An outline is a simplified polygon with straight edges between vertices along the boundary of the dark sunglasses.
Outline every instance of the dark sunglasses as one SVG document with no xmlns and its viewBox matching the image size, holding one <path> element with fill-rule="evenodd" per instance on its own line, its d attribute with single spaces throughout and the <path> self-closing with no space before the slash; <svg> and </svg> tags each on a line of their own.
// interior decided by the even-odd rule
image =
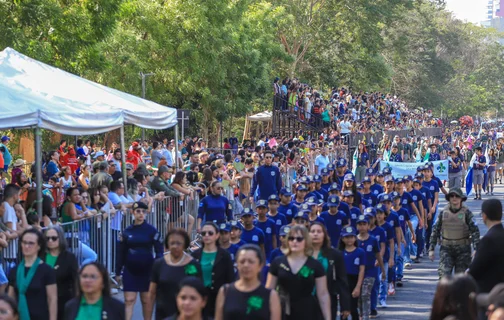
<svg viewBox="0 0 504 320">
<path fill-rule="evenodd" d="M 295 240 L 297 242 L 302 242 L 304 239 L 304 237 L 299 237 L 301 236 L 296 237 L 290 236 L 289 238 L 288 236 L 288 241 L 293 241 Z"/>
<path fill-rule="evenodd" d="M 448 197 L 450 198 L 454 197 L 457 198 L 461 198 L 461 197 L 455 194 L 452 194 Z"/>
<path fill-rule="evenodd" d="M 201 234 L 203 236 L 207 236 L 205 235 L 212 236 L 215 234 L 213 231 L 212 231 L 202 231 Z"/>
<path fill-rule="evenodd" d="M 55 242 L 59 240 L 60 239 L 56 236 L 50 236 L 46 237 L 47 241 L 50 241 Z"/>
</svg>

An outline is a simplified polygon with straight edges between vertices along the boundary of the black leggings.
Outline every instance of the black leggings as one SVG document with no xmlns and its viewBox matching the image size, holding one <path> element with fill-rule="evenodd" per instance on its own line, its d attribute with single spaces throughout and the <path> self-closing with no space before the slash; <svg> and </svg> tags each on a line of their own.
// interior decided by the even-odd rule
<svg viewBox="0 0 504 320">
<path fill-rule="evenodd" d="M 356 298 L 352 297 L 352 292 L 355 288 L 357 286 L 358 280 L 358 275 L 355 275 L 347 274 L 348 283 L 349 287 L 350 300 L 351 304 L 351 315 L 352 319 L 359 319 L 358 306 L 358 297 Z"/>
</svg>

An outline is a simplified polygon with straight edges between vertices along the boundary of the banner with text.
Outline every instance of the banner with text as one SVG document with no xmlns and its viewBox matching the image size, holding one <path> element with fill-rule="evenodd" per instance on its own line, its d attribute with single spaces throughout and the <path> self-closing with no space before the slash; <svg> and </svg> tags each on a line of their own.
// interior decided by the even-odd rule
<svg viewBox="0 0 504 320">
<path fill-rule="evenodd" d="M 400 162 L 380 161 L 380 171 L 387 167 L 391 169 L 392 174 L 394 178 L 400 178 L 406 175 L 410 175 L 414 177 L 418 166 L 424 165 L 428 162 Z M 434 175 L 441 180 L 448 180 L 448 160 L 442 160 L 440 161 L 431 161 L 434 165 Z"/>
</svg>

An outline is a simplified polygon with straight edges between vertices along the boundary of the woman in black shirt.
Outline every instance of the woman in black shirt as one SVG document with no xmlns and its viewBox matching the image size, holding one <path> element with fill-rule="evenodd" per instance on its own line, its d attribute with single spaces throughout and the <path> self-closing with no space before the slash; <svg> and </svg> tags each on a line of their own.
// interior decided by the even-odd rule
<svg viewBox="0 0 504 320">
<path fill-rule="evenodd" d="M 328 293 L 326 273 L 321 263 L 311 257 L 312 251 L 311 239 L 305 226 L 301 225 L 295 225 L 290 230 L 288 236 L 288 242 L 289 250 L 286 256 L 276 258 L 271 264 L 268 275 L 266 287 L 270 289 L 274 289 L 278 288 L 280 294 L 284 319 L 292 320 L 316 319 L 321 312 L 324 320 L 331 319 L 330 297 Z M 316 297 L 313 293 L 316 287 Z"/>
<path fill-rule="evenodd" d="M 50 226 L 45 231 L 45 238 L 47 242 L 47 252 L 44 258 L 45 263 L 53 268 L 55 273 L 56 279 L 58 298 L 58 319 L 63 319 L 63 314 L 65 305 L 68 301 L 76 296 L 77 292 L 76 286 L 78 275 L 78 264 L 75 255 L 67 250 L 67 243 L 63 232 L 59 226 Z"/>
<path fill-rule="evenodd" d="M 53 269 L 42 260 L 46 253 L 46 245 L 42 233 L 36 229 L 29 229 L 24 231 L 20 238 L 22 254 L 22 260 L 16 267 L 10 271 L 9 278 L 9 295 L 17 300 L 21 319 L 40 320 L 56 320 L 58 310 L 56 277 Z"/>
<path fill-rule="evenodd" d="M 160 320 L 171 316 L 177 312 L 176 299 L 180 282 L 186 277 L 191 276 L 202 277 L 202 272 L 199 263 L 183 250 L 186 250 L 190 244 L 190 240 L 186 231 L 182 229 L 171 229 L 165 237 L 164 243 L 165 249 L 170 250 L 163 257 L 156 260 L 153 265 L 149 291 L 150 300 L 146 311 L 149 316 L 146 318 L 151 319 L 154 303 L 156 304 L 156 314 L 155 319 Z"/>
<path fill-rule="evenodd" d="M 239 279 L 231 284 L 224 285 L 219 291 L 217 298 L 215 320 L 280 320 L 281 316 L 280 302 L 278 295 L 275 290 L 266 289 L 261 283 L 259 277 L 265 262 L 262 249 L 255 245 L 251 244 L 245 244 L 236 252 L 236 259 Z"/>
</svg>

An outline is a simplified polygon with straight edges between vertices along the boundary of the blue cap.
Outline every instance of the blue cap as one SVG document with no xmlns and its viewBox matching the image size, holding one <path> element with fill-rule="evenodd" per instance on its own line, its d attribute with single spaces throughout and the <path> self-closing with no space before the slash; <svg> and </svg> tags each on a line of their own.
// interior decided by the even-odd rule
<svg viewBox="0 0 504 320">
<path fill-rule="evenodd" d="M 343 197 L 353 197 L 354 195 L 352 191 L 348 190 L 347 190 L 343 192 Z"/>
<path fill-rule="evenodd" d="M 221 223 L 219 226 L 219 230 L 222 231 L 230 232 L 231 228 L 230 224 L 225 223 Z"/>
<path fill-rule="evenodd" d="M 344 175 L 344 179 L 342 180 L 347 181 L 354 181 L 354 177 L 353 174 L 349 173 Z"/>
<path fill-rule="evenodd" d="M 368 218 L 364 215 L 359 215 L 357 219 L 356 223 L 359 223 L 364 222 L 369 223 L 369 222 Z"/>
<path fill-rule="evenodd" d="M 417 179 L 415 179 L 414 178 L 413 183 L 416 183 L 421 184 L 421 181 Z"/>
<path fill-rule="evenodd" d="M 364 214 L 367 216 L 371 216 L 375 217 L 376 215 L 376 209 L 372 207 L 368 207 L 364 210 Z"/>
<path fill-rule="evenodd" d="M 357 189 L 363 189 L 364 187 L 362 183 L 361 183 L 357 185 L 356 188 Z"/>
<path fill-rule="evenodd" d="M 340 190 L 340 186 L 336 183 L 335 182 L 331 184 L 328 190 L 328 192 L 336 190 L 340 191 L 338 190 Z"/>
<path fill-rule="evenodd" d="M 313 182 L 321 182 L 322 180 L 321 176 L 319 175 L 314 175 L 313 178 Z"/>
<path fill-rule="evenodd" d="M 379 204 L 375 207 L 377 213 L 380 212 L 386 213 L 384 212 L 386 212 L 386 208 L 384 204 L 381 203 Z"/>
<path fill-rule="evenodd" d="M 292 196 L 292 193 L 287 189 L 286 188 L 282 188 L 280 191 L 280 195 L 290 197 Z"/>
<path fill-rule="evenodd" d="M 434 166 L 433 162 L 430 162 L 430 161 L 426 163 L 426 166 L 433 168 Z"/>
<path fill-rule="evenodd" d="M 241 214 L 239 215 L 242 217 L 248 215 L 253 215 L 253 213 L 251 209 L 249 208 L 244 208 Z"/>
<path fill-rule="evenodd" d="M 328 169 L 326 168 L 325 168 L 321 170 L 321 175 L 324 176 L 329 176 L 330 174 Z"/>
<path fill-rule="evenodd" d="M 237 221 L 233 220 L 234 221 L 230 221 L 230 227 L 231 229 L 234 228 L 242 230 L 243 228 L 241 223 Z M 242 214 L 243 216 L 243 213 Z"/>
<path fill-rule="evenodd" d="M 279 236 L 286 236 L 290 231 L 291 227 L 287 225 L 281 227 L 279 232 Z"/>
<path fill-rule="evenodd" d="M 398 198 L 401 198 L 401 195 L 396 191 L 394 191 L 389 194 L 389 195 L 392 200 L 394 200 Z"/>
<path fill-rule="evenodd" d="M 337 161 L 336 166 L 338 168 L 343 167 L 347 165 L 347 163 L 346 159 L 341 158 Z"/>
<path fill-rule="evenodd" d="M 271 201 L 280 201 L 279 197 L 275 194 L 273 194 L 269 196 L 268 201 L 268 202 Z"/>
<path fill-rule="evenodd" d="M 309 220 L 309 218 L 308 214 L 304 211 L 300 211 L 292 218 L 295 219 L 303 219 L 307 221 Z"/>
<path fill-rule="evenodd" d="M 341 231 L 341 236 L 343 237 L 352 236 L 356 236 L 357 232 L 356 231 L 353 227 L 349 226 L 345 228 Z"/>
<path fill-rule="evenodd" d="M 394 180 L 395 184 L 404 183 L 404 180 L 401 178 L 397 178 Z"/>
<path fill-rule="evenodd" d="M 383 172 L 379 171 L 376 175 L 379 177 L 380 176 L 382 176 L 382 178 L 385 174 Z"/>
<path fill-rule="evenodd" d="M 327 167 L 328 170 L 330 171 L 334 171 L 335 170 L 335 166 L 333 164 L 329 164 Z"/>
<path fill-rule="evenodd" d="M 382 196 L 381 194 L 379 201 L 380 203 L 388 201 L 392 201 L 391 196 L 388 194 L 383 194 Z"/>
<path fill-rule="evenodd" d="M 328 207 L 335 207 L 339 206 L 340 202 L 340 198 L 338 196 L 334 195 L 328 197 L 327 204 Z"/>
<path fill-rule="evenodd" d="M 2 136 L 1 140 L 2 142 L 6 141 L 10 141 L 10 138 L 7 136 Z"/>
<path fill-rule="evenodd" d="M 369 177 L 365 177 L 362 179 L 362 183 L 371 183 L 371 179 Z"/>
<path fill-rule="evenodd" d="M 390 167 L 385 167 L 382 171 L 384 175 L 388 175 L 391 174 L 391 170 Z"/>
<path fill-rule="evenodd" d="M 263 199 L 259 200 L 256 203 L 256 208 L 263 207 L 267 208 L 268 206 L 268 202 L 265 200 L 261 200 Z"/>
<path fill-rule="evenodd" d="M 424 167 L 425 166 L 421 165 L 419 166 L 418 166 L 416 170 L 417 172 L 418 173 L 422 171 L 423 171 Z"/>
<path fill-rule="evenodd" d="M 386 182 L 390 182 L 390 181 L 394 182 L 394 180 L 393 176 L 389 175 L 387 175 L 384 180 Z"/>
<path fill-rule="evenodd" d="M 367 170 L 366 168 L 366 173 L 368 176 L 372 176 L 375 175 L 374 169 L 372 168 L 368 168 Z"/>
<path fill-rule="evenodd" d="M 432 171 L 433 169 L 434 168 L 428 165 L 424 165 L 423 167 L 423 171 L 428 170 Z"/>
<path fill-rule="evenodd" d="M 299 191 L 307 191 L 308 189 L 303 184 L 299 184 L 301 185 L 298 185 L 296 190 Z"/>
<path fill-rule="evenodd" d="M 309 184 L 310 182 L 310 178 L 308 176 L 304 176 L 299 179 L 299 183 L 304 184 Z"/>
<path fill-rule="evenodd" d="M 423 173 L 419 172 L 418 171 L 415 175 L 415 179 L 423 179 L 424 177 Z"/>
<path fill-rule="evenodd" d="M 311 208 L 316 205 L 314 204 L 316 203 L 310 203 L 306 202 L 302 204 L 301 205 L 299 209 L 302 211 L 310 211 L 311 213 Z"/>
<path fill-rule="evenodd" d="M 414 178 L 410 175 L 405 175 L 404 177 L 403 175 L 403 179 L 406 183 L 406 181 L 412 181 L 413 179 Z"/>
</svg>

